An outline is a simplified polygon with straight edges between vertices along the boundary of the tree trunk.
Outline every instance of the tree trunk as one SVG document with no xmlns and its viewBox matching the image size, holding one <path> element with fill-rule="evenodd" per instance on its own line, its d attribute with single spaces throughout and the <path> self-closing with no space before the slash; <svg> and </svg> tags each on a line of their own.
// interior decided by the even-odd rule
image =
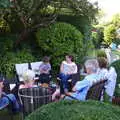
<svg viewBox="0 0 120 120">
<path fill-rule="evenodd" d="M 24 29 L 20 34 L 18 37 L 18 38 L 15 44 L 15 47 L 19 46 L 19 45 L 22 41 L 26 40 L 29 34 L 29 30 L 28 29 Z"/>
</svg>

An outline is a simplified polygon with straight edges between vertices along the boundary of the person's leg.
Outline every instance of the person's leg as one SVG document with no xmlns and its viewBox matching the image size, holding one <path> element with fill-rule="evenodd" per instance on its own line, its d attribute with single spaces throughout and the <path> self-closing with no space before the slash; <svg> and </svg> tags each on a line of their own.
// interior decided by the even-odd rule
<svg viewBox="0 0 120 120">
<path fill-rule="evenodd" d="M 57 98 L 55 97 L 60 95 L 60 89 L 55 89 L 57 90 L 53 93 L 52 97 L 52 101 L 54 101 L 54 100 Z"/>
<path fill-rule="evenodd" d="M 18 107 L 20 107 L 15 96 L 12 94 L 8 94 L 7 97 L 11 100 L 12 104 L 13 112 L 18 112 L 20 108 Z"/>
<path fill-rule="evenodd" d="M 60 83 L 60 94 L 64 94 L 63 82 L 61 80 Z"/>
<path fill-rule="evenodd" d="M 67 96 L 63 99 L 66 100 L 75 100 L 71 97 Z"/>
<path fill-rule="evenodd" d="M 62 73 L 61 72 L 60 77 L 61 81 L 63 86 L 64 92 L 68 92 L 69 87 L 68 82 L 68 81 L 71 77 L 71 75 L 66 75 Z"/>
<path fill-rule="evenodd" d="M 41 74 L 39 78 L 41 83 L 45 83 L 49 84 L 50 82 L 50 74 L 46 74 L 44 73 L 42 74 Z"/>
<path fill-rule="evenodd" d="M 5 107 L 9 104 L 9 102 L 8 98 L 4 97 L 3 97 L 1 98 L 0 99 L 0 109 L 4 108 Z"/>
</svg>

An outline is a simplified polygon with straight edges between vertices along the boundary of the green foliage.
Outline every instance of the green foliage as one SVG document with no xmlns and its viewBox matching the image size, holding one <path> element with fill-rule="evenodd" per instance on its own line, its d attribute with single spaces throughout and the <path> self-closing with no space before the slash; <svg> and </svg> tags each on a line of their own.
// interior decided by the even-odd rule
<svg viewBox="0 0 120 120">
<path fill-rule="evenodd" d="M 72 120 L 119 120 L 120 116 L 120 111 L 119 107 L 110 105 L 110 104 L 100 102 L 96 101 L 87 101 L 83 102 L 75 101 L 59 101 L 61 102 L 57 102 L 43 106 L 28 116 L 25 120 L 67 120 L 65 119 Z"/>
<path fill-rule="evenodd" d="M 92 39 L 90 37 L 91 33 L 91 29 L 92 25 L 91 27 L 91 21 L 89 21 L 89 19 L 87 17 L 87 16 L 80 15 L 82 16 L 78 15 L 64 14 L 64 11 L 63 14 L 59 14 L 57 18 L 57 21 L 62 22 L 66 22 L 75 26 L 83 35 L 85 41 Z"/>
<path fill-rule="evenodd" d="M 110 22 L 105 26 L 104 35 L 104 40 L 105 44 L 109 45 L 109 43 L 110 45 L 112 41 L 113 42 L 117 44 L 119 44 L 120 42 L 119 43 L 120 39 L 120 35 L 119 32 L 116 31 L 119 30 L 120 26 L 120 14 L 115 14 L 117 15 L 114 15 L 111 21 L 112 22 Z"/>
<path fill-rule="evenodd" d="M 103 57 L 107 58 L 107 56 L 104 50 L 97 50 L 96 55 L 98 57 Z"/>
<path fill-rule="evenodd" d="M 62 1 L 63 2 L 63 6 L 61 7 L 62 13 L 61 11 L 58 13 L 63 14 L 69 14 L 79 16 L 84 16 L 88 21 L 93 22 L 94 19 L 95 21 L 96 17 L 95 17 L 98 12 L 98 5 L 95 3 L 92 4 L 89 0 L 73 0 L 75 1 L 69 0 L 64 1 L 66 0 Z"/>
<path fill-rule="evenodd" d="M 10 32 L 10 28 L 8 24 L 4 19 L 0 19 L 0 34 L 3 33 L 5 33 Z"/>
<path fill-rule="evenodd" d="M 111 23 L 112 21 L 112 25 L 113 23 L 118 29 L 120 26 L 120 14 L 115 14 L 113 17 Z"/>
<path fill-rule="evenodd" d="M 12 32 L 14 32 L 20 34 L 20 38 L 18 38 L 18 41 L 25 40 L 27 39 L 25 37 L 32 32 L 39 28 L 47 26 L 52 23 L 54 23 L 56 19 L 58 14 L 61 14 L 64 10 L 64 13 L 66 13 L 65 10 L 67 10 L 67 12 L 71 11 L 71 14 L 75 16 L 80 16 L 79 19 L 80 21 L 83 15 L 84 16 L 84 20 L 82 21 L 86 21 L 90 23 L 94 21 L 95 19 L 95 15 L 96 15 L 98 11 L 97 4 L 93 4 L 87 0 L 73 0 L 75 1 L 69 0 L 10 0 L 12 1 L 6 0 L 1 0 L 0 2 L 0 6 L 2 6 L 2 11 L 0 15 L 0 19 L 1 17 L 9 23 Z M 15 28 L 13 27 L 16 26 Z M 81 25 L 83 25 L 82 23 Z"/>
<path fill-rule="evenodd" d="M 34 61 L 34 58 L 30 52 L 31 51 L 25 50 L 21 50 L 23 51 L 19 51 L 15 53 L 13 52 L 8 52 L 2 56 L 2 59 L 0 59 L 0 71 L 4 74 L 9 78 L 10 78 L 14 77 L 15 73 L 14 75 L 15 71 L 14 73 L 15 69 L 15 64 L 20 63 L 26 63 Z"/>
<path fill-rule="evenodd" d="M 106 45 L 110 45 L 112 43 L 116 36 L 115 37 L 116 33 L 115 34 L 116 30 L 116 29 L 114 24 L 109 24 L 111 25 L 106 26 L 104 30 L 104 41 Z"/>
<path fill-rule="evenodd" d="M 61 14 L 59 16 L 58 14 L 57 21 L 64 22 L 66 22 L 73 25 L 79 30 L 83 33 L 85 33 L 87 31 L 86 28 L 88 26 L 90 26 L 90 21 L 84 16 L 68 15 L 64 14 L 66 15 Z"/>
<path fill-rule="evenodd" d="M 93 29 L 93 30 L 91 34 L 91 40 L 92 40 L 95 47 L 96 48 L 100 48 L 100 46 L 103 40 L 103 28 L 101 27 L 102 28 L 96 27 L 94 28 Z"/>
<path fill-rule="evenodd" d="M 66 0 L 65 2 L 64 0 L 64 4 L 63 8 L 60 9 L 57 19 L 57 21 L 62 22 L 66 22 L 71 24 L 75 26 L 84 36 L 83 36 L 85 41 L 90 40 L 91 28 L 91 23 L 94 23 L 96 20 L 96 16 L 98 12 L 98 10 L 97 3 L 91 4 L 93 3 L 91 3 L 87 0 L 78 0 L 80 1 L 76 0 L 72 1 L 70 0 Z"/>
<path fill-rule="evenodd" d="M 117 81 L 115 91 L 115 96 L 119 96 L 120 98 L 120 86 L 119 88 L 120 80 L 120 60 L 114 62 L 109 66 L 113 66 L 115 69 L 117 73 Z"/>
<path fill-rule="evenodd" d="M 92 39 L 95 45 L 98 45 L 98 33 L 96 32 L 92 32 Z"/>
<path fill-rule="evenodd" d="M 16 41 L 16 36 L 12 35 L 8 35 L 4 36 L 5 35 L 1 36 L 0 37 L 0 48 L 2 48 L 0 56 L 3 56 L 7 53 L 5 52 L 9 52 L 13 50 L 15 39 Z"/>
<path fill-rule="evenodd" d="M 84 51 L 83 44 L 83 37 L 80 31 L 79 31 L 73 26 L 69 24 L 65 23 L 58 23 L 54 24 L 50 26 L 48 27 L 50 28 L 39 29 L 36 34 L 37 39 L 39 47 L 41 47 L 44 52 L 44 54 L 52 55 L 51 56 L 53 61 L 52 61 L 54 65 L 55 66 L 59 65 L 62 60 L 63 60 L 65 55 L 66 55 L 66 53 L 74 54 L 75 56 L 78 55 L 79 55 L 80 59 L 79 60 L 80 63 L 80 60 L 82 60 L 83 54 L 84 56 L 83 49 Z"/>
<path fill-rule="evenodd" d="M 10 5 L 10 0 L 0 0 L 0 8 L 8 8 Z"/>
<path fill-rule="evenodd" d="M 120 45 L 120 38 L 116 38 L 114 42 L 116 45 Z"/>
</svg>

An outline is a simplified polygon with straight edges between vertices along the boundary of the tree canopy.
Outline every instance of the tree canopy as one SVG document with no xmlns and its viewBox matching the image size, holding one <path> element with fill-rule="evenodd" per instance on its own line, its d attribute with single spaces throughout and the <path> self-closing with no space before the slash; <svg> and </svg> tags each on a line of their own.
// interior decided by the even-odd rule
<svg viewBox="0 0 120 120">
<path fill-rule="evenodd" d="M 19 39 L 18 41 L 25 39 L 26 36 L 31 32 L 32 32 L 41 27 L 45 27 L 49 25 L 50 24 L 55 22 L 58 14 L 62 13 L 75 15 L 80 16 L 85 16 L 85 19 L 89 20 L 91 24 L 95 19 L 95 16 L 97 12 L 98 8 L 97 9 L 97 4 L 93 4 L 91 3 L 87 0 L 47 0 L 0 0 L 0 8 L 2 11 L 0 15 L 0 19 L 4 19 L 6 22 L 10 24 L 11 30 L 13 32 L 20 33 Z M 16 28 L 13 27 L 16 26 Z M 17 27 L 16 25 L 17 23 Z"/>
<path fill-rule="evenodd" d="M 114 15 L 111 21 L 105 25 L 104 30 L 104 40 L 105 44 L 109 45 L 110 44 L 113 42 L 118 43 L 116 44 L 120 44 L 119 40 L 120 42 L 120 14 L 115 14 L 117 15 Z"/>
</svg>

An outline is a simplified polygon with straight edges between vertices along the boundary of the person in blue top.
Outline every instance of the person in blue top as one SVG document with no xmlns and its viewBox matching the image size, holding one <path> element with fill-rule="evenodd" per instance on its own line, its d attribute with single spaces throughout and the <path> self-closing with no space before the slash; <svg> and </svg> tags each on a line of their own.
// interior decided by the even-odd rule
<svg viewBox="0 0 120 120">
<path fill-rule="evenodd" d="M 100 80 L 97 73 L 98 65 L 98 63 L 96 59 L 89 59 L 91 60 L 87 60 L 85 63 L 85 66 L 87 74 L 83 80 L 82 81 L 78 81 L 74 87 L 73 88 L 73 92 L 71 93 L 68 92 L 67 95 L 69 96 L 65 97 L 65 99 L 69 99 L 70 100 L 75 99 L 84 101 L 86 98 L 87 93 L 90 87 L 95 83 Z M 69 97 L 70 96 L 72 97 Z"/>
<path fill-rule="evenodd" d="M 0 77 L 0 109 L 2 109 L 9 105 L 10 103 L 12 107 L 11 106 L 11 110 L 15 113 L 15 112 L 19 112 L 19 105 L 15 96 L 16 95 L 10 94 L 8 94 L 4 93 L 3 88 L 4 87 L 3 83 L 4 81 L 2 77 Z"/>
</svg>

